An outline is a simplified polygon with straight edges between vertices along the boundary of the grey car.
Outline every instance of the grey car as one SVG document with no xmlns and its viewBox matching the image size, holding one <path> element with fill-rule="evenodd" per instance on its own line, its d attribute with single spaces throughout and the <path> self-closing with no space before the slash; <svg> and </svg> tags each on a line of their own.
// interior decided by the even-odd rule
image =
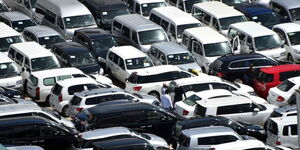
<svg viewBox="0 0 300 150">
<path fill-rule="evenodd" d="M 31 26 L 36 26 L 37 24 L 28 16 L 20 12 L 14 11 L 10 12 L 4 12 L 0 14 L 0 21 L 6 24 L 18 32 L 23 32 L 24 28 Z"/>
</svg>

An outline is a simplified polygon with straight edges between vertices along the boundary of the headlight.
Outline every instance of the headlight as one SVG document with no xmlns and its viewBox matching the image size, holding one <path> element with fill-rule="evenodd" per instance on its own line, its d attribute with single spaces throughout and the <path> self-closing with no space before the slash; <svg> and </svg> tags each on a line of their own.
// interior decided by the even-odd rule
<svg viewBox="0 0 300 150">
<path fill-rule="evenodd" d="M 22 84 L 22 80 L 17 80 L 19 81 L 16 81 L 17 86 L 18 84 Z"/>
<path fill-rule="evenodd" d="M 293 49 L 296 54 L 300 54 L 300 50 L 294 49 Z"/>
</svg>

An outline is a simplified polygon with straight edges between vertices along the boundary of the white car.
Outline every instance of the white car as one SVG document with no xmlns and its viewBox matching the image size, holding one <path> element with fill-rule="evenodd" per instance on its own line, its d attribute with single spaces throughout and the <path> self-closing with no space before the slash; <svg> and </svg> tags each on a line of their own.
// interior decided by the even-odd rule
<svg viewBox="0 0 300 150">
<path fill-rule="evenodd" d="M 262 141 L 251 139 L 252 140 L 248 140 L 238 141 L 230 142 L 222 144 L 217 145 L 212 148 L 214 150 L 267 150 L 266 147 L 266 146 Z"/>
<path fill-rule="evenodd" d="M 126 82 L 126 85 L 125 90 L 126 90 L 133 93 L 136 92 L 140 92 L 148 94 L 157 97 L 155 98 L 160 98 L 161 94 L 161 89 L 164 83 L 167 84 L 173 80 L 175 80 L 183 78 L 190 78 L 196 76 L 186 71 L 180 69 L 179 67 L 171 65 L 159 65 L 161 66 L 156 66 L 143 69 L 131 74 Z"/>
<path fill-rule="evenodd" d="M 103 84 L 101 84 L 92 79 L 83 77 L 81 78 L 73 78 L 60 81 L 56 82 L 51 91 L 49 102 L 50 102 L 50 106 L 54 108 L 54 110 L 58 111 L 60 113 L 65 116 L 67 116 L 68 104 L 71 99 L 72 98 L 74 93 L 79 92 L 83 92 L 81 91 L 96 89 L 101 88 L 105 88 L 110 87 L 110 86 Z"/>
<path fill-rule="evenodd" d="M 246 97 L 242 96 L 222 95 L 220 91 L 216 91 L 214 94 L 210 93 L 211 95 L 210 97 L 208 92 L 207 97 L 202 99 L 203 94 L 195 94 L 182 101 L 175 103 L 175 109 L 178 114 L 184 117 L 189 118 L 199 116 L 209 116 L 207 115 L 216 116 L 223 116 L 239 122 L 247 122 L 252 124 L 256 124 L 263 127 L 267 119 L 273 111 L 276 106 L 269 104 L 258 104 L 254 102 L 250 99 Z"/>
<path fill-rule="evenodd" d="M 288 100 L 292 95 L 295 91 L 295 89 L 299 89 L 300 85 L 300 77 L 294 77 L 286 80 L 277 86 L 270 89 L 269 92 L 267 99 L 268 102 L 277 106 L 282 106 L 287 104 Z"/>
<path fill-rule="evenodd" d="M 93 143 L 99 141 L 111 138 L 117 139 L 119 136 L 119 138 L 123 138 L 127 137 L 128 138 L 132 137 L 136 137 L 144 139 L 153 145 L 153 146 L 163 148 L 168 148 L 168 145 L 166 141 L 160 137 L 157 136 L 153 134 L 147 133 L 139 133 L 135 131 L 125 127 L 111 127 L 109 128 L 97 129 L 85 132 L 79 134 L 79 140 L 78 138 L 79 144 L 77 145 L 73 145 L 72 150 L 93 150 Z"/>
<path fill-rule="evenodd" d="M 182 131 L 179 140 L 178 150 L 195 150 L 193 149 L 202 150 L 210 150 L 211 147 L 220 144 L 222 144 L 230 142 L 239 141 L 243 140 L 243 138 L 235 132 L 235 131 L 228 127 L 218 126 L 212 126 L 210 127 L 202 127 L 183 130 Z"/>
</svg>

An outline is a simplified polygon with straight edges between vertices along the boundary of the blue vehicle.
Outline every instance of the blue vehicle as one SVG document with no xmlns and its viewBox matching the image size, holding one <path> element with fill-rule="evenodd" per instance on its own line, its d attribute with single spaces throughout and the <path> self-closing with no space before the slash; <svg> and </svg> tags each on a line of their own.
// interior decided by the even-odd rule
<svg viewBox="0 0 300 150">
<path fill-rule="evenodd" d="M 274 25 L 287 22 L 289 21 L 282 16 L 275 12 L 271 9 L 259 4 L 248 4 L 242 3 L 244 4 L 238 4 L 234 6 L 234 8 L 241 12 L 246 16 L 249 21 L 253 21 L 259 23 L 264 26 L 271 29 Z"/>
</svg>

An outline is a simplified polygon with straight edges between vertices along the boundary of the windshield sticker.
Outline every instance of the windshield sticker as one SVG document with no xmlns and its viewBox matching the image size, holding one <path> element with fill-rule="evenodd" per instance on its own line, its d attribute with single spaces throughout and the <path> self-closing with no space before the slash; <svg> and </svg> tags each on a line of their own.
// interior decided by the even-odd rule
<svg viewBox="0 0 300 150">
<path fill-rule="evenodd" d="M 66 18 L 66 21 L 70 21 L 70 18 Z"/>
<path fill-rule="evenodd" d="M 24 23 L 22 22 L 18 22 L 19 25 L 22 25 Z"/>
<path fill-rule="evenodd" d="M 103 12 L 102 15 L 107 15 L 107 12 Z"/>
<path fill-rule="evenodd" d="M 70 58 L 75 58 L 75 56 L 70 56 Z"/>
<path fill-rule="evenodd" d="M 49 37 L 46 37 L 43 39 L 48 40 L 49 40 Z"/>
<path fill-rule="evenodd" d="M 168 55 L 168 58 L 174 58 L 174 56 L 172 55 Z"/>
<path fill-rule="evenodd" d="M 149 67 L 150 65 L 150 63 L 144 63 L 144 67 Z"/>
<path fill-rule="evenodd" d="M 0 65 L 0 69 L 7 69 L 7 65 L 3 64 L 4 65 Z"/>
<path fill-rule="evenodd" d="M 142 7 L 147 7 L 147 4 L 143 4 Z"/>
</svg>

